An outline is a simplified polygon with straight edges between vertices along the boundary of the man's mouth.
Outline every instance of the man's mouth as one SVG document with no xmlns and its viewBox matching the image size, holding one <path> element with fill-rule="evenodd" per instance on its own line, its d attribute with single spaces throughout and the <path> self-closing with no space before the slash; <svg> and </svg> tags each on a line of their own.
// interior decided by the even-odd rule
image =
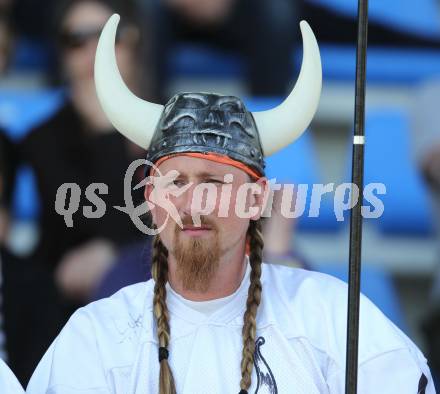
<svg viewBox="0 0 440 394">
<path fill-rule="evenodd" d="M 212 230 L 212 228 L 211 226 L 203 225 L 199 226 L 189 225 L 184 225 L 182 231 L 183 232 L 188 235 L 199 235 L 204 234 Z"/>
</svg>

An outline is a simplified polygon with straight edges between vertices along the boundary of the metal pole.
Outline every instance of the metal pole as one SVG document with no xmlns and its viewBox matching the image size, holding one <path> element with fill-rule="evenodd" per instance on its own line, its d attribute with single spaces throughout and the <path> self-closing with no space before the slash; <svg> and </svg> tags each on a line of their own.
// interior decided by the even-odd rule
<svg viewBox="0 0 440 394">
<path fill-rule="evenodd" d="M 363 194 L 365 123 L 365 101 L 366 67 L 367 34 L 368 28 L 368 0 L 358 0 L 358 35 L 356 61 L 355 113 L 355 122 L 353 142 L 352 182 L 359 191 L 359 200 L 352 210 L 350 220 L 349 272 L 348 299 L 347 334 L 346 375 L 345 394 L 357 394 L 359 322 L 360 285 L 362 238 L 362 221 L 361 210 Z M 352 197 L 356 194 L 352 190 Z"/>
</svg>

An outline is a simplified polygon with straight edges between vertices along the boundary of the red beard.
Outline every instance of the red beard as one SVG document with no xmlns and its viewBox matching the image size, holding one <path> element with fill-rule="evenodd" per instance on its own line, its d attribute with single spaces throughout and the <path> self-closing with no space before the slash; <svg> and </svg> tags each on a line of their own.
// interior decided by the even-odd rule
<svg viewBox="0 0 440 394">
<path fill-rule="evenodd" d="M 174 241 L 175 241 L 174 255 L 177 263 L 176 270 L 177 279 L 182 283 L 183 289 L 190 291 L 203 292 L 207 291 L 219 267 L 220 253 L 220 249 L 217 226 L 213 223 L 202 216 L 201 221 L 202 226 L 209 226 L 212 233 L 207 237 L 190 237 L 183 240 L 182 231 L 176 224 Z M 183 225 L 193 225 L 192 217 L 186 217 L 182 219 Z"/>
</svg>

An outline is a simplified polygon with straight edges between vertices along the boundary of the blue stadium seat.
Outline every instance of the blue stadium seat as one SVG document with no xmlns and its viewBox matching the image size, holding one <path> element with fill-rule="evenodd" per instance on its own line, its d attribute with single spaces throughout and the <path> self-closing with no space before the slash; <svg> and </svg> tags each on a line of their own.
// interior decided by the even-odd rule
<svg viewBox="0 0 440 394">
<path fill-rule="evenodd" d="M 369 46 L 368 51 L 368 70 L 367 74 L 368 82 L 381 83 L 401 83 L 405 84 L 414 83 L 439 74 L 440 66 L 440 51 L 425 49 L 407 49 L 384 47 L 377 47 Z M 245 68 L 243 62 L 239 55 L 233 53 L 223 52 L 208 47 L 188 44 L 183 44 L 176 47 L 169 59 L 169 69 L 170 75 L 197 78 L 240 78 L 245 74 Z M 331 80 L 354 81 L 355 77 L 355 68 L 356 50 L 355 46 L 339 45 L 328 45 L 320 45 L 324 79 Z M 295 61 L 299 68 L 302 60 L 302 52 L 298 50 L 295 54 Z"/>
<path fill-rule="evenodd" d="M 30 167 L 26 166 L 20 166 L 18 169 L 16 183 L 13 194 L 12 214 L 13 218 L 20 221 L 31 222 L 35 221 L 39 217 L 40 211 L 40 200 L 37 191 L 36 181 L 33 173 Z"/>
<path fill-rule="evenodd" d="M 266 159 L 266 174 L 269 179 L 276 178 L 277 183 L 308 184 L 307 202 L 305 212 L 299 219 L 299 228 L 303 230 L 316 231 L 331 231 L 335 230 L 339 227 L 339 223 L 335 219 L 331 206 L 327 201 L 323 202 L 321 208 L 319 217 L 315 218 L 309 218 L 307 214 L 310 203 L 311 193 L 313 184 L 321 183 L 318 167 L 317 157 L 310 132 L 305 132 L 297 141 L 271 156 Z M 250 111 L 260 111 L 269 109 L 275 107 L 281 102 L 281 98 L 255 98 L 244 100 L 247 107 Z"/>
<path fill-rule="evenodd" d="M 394 0 L 383 0 L 381 1 L 372 1 L 369 5 L 369 16 L 370 20 L 407 32 L 423 36 L 440 38 L 440 27 L 438 2 L 435 0 L 419 0 L 415 2 L 412 0 L 400 0 L 397 2 Z M 330 8 L 339 13 L 347 15 L 355 18 L 357 14 L 357 2 L 350 0 L 308 0 L 308 2 L 318 4 Z"/>
<path fill-rule="evenodd" d="M 13 56 L 11 63 L 11 69 L 20 72 L 46 72 L 49 68 L 50 51 L 48 45 L 39 41 L 20 37 L 15 44 Z"/>
<path fill-rule="evenodd" d="M 28 131 L 40 123 L 44 121 L 60 107 L 64 100 L 65 94 L 63 90 L 57 89 L 55 90 L 34 90 L 30 91 L 22 90 L 0 90 L 0 126 L 6 130 L 12 139 L 18 140 L 25 136 Z"/>
<path fill-rule="evenodd" d="M 411 49 L 392 48 L 392 47 L 369 46 L 367 58 L 367 78 L 369 83 L 391 83 L 410 84 L 419 82 L 440 74 L 440 51 L 436 50 L 422 49 L 415 48 Z M 354 46 L 334 45 L 320 45 L 324 78 L 330 80 L 355 81 L 356 49 Z M 301 61 L 299 57 L 297 61 L 299 65 Z"/>
<path fill-rule="evenodd" d="M 405 332 L 409 331 L 403 313 L 397 292 L 393 283 L 391 276 L 377 265 L 373 266 L 369 264 L 363 264 L 361 276 L 361 292 L 365 295 L 396 325 Z M 320 263 L 313 266 L 314 270 L 336 277 L 346 282 L 348 281 L 348 265 L 329 263 Z"/>
<path fill-rule="evenodd" d="M 0 125 L 14 141 L 18 141 L 24 137 L 32 128 L 43 122 L 60 107 L 64 100 L 65 94 L 62 90 L 22 91 L 0 90 Z M 26 221 L 35 220 L 39 212 L 39 202 L 36 190 L 35 180 L 29 167 L 21 166 L 18 170 L 17 180 L 14 192 L 13 203 L 13 218 Z"/>
<path fill-rule="evenodd" d="M 376 221 L 380 230 L 387 234 L 414 235 L 426 236 L 432 233 L 433 225 L 428 197 L 426 188 L 413 160 L 411 148 L 411 138 L 407 113 L 403 109 L 393 108 L 369 110 L 366 117 L 365 177 L 364 181 L 365 185 L 372 182 L 386 184 L 386 194 L 378 197 L 384 202 L 384 214 L 378 219 L 367 219 Z M 351 170 L 347 168 L 347 175 Z M 349 163 L 351 163 L 351 151 Z"/>
<path fill-rule="evenodd" d="M 201 45 L 189 43 L 182 43 L 176 46 L 170 54 L 168 61 L 169 75 L 175 75 L 191 77 L 210 77 L 214 76 L 217 78 L 236 78 L 241 76 L 245 73 L 245 68 L 242 59 L 236 53 L 223 51 L 211 47 L 207 45 Z"/>
</svg>

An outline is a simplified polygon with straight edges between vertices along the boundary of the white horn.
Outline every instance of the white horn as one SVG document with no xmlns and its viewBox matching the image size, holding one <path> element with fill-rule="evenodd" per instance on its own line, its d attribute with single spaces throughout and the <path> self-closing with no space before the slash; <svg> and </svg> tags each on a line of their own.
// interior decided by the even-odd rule
<svg viewBox="0 0 440 394">
<path fill-rule="evenodd" d="M 296 140 L 306 129 L 310 123 L 317 109 L 320 97 L 322 84 L 322 72 L 319 48 L 315 37 L 308 23 L 302 20 L 300 25 L 303 41 L 303 57 L 301 69 L 298 79 L 294 88 L 288 97 L 278 106 L 270 110 L 252 113 L 256 122 L 265 156 L 273 154 Z"/>
<path fill-rule="evenodd" d="M 132 141 L 145 149 L 148 149 L 152 136 L 161 115 L 163 109 L 162 105 L 150 103 L 137 97 L 128 89 L 121 76 L 117 65 L 115 53 L 115 38 L 120 16 L 114 13 L 107 22 L 102 31 L 97 48 L 95 63 L 95 81 L 98 98 L 105 113 L 115 128 Z"/>
</svg>

